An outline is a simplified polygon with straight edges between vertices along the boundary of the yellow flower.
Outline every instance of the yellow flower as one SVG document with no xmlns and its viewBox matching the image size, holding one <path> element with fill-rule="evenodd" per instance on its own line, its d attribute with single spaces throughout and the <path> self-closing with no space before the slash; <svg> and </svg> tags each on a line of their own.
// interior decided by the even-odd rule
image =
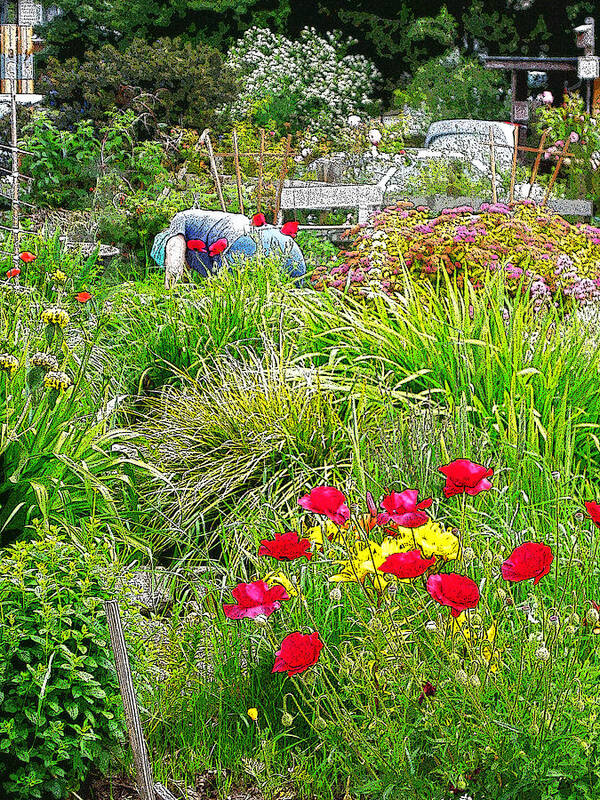
<svg viewBox="0 0 600 800">
<path fill-rule="evenodd" d="M 439 523 L 429 520 L 426 524 L 414 529 L 407 529 L 399 528 L 399 531 L 406 531 L 411 534 L 414 534 L 414 539 L 416 546 L 420 548 L 425 557 L 429 558 L 433 555 L 443 558 L 445 560 L 454 560 L 459 557 L 460 547 L 458 538 L 451 532 L 443 529 Z"/>
<path fill-rule="evenodd" d="M 69 323 L 70 319 L 69 315 L 65 310 L 58 307 L 52 307 L 42 311 L 42 320 L 47 324 L 53 324 L 58 325 L 62 328 L 65 328 Z"/>
<path fill-rule="evenodd" d="M 302 536 L 309 539 L 310 541 L 314 541 L 318 546 L 323 547 L 323 531 L 321 526 L 307 527 L 305 526 L 303 530 Z M 337 525 L 328 519 L 324 521 L 325 537 L 333 542 L 339 541 L 343 539 L 343 535 L 338 525 Z"/>
<path fill-rule="evenodd" d="M 258 717 L 258 710 L 253 707 L 248 709 L 247 713 L 250 718 L 254 721 L 256 721 Z"/>
<path fill-rule="evenodd" d="M 48 389 L 63 390 L 63 391 L 70 387 L 72 384 L 71 378 L 66 373 L 59 371 L 49 371 L 44 378 L 44 387 Z"/>
<path fill-rule="evenodd" d="M 284 587 L 290 597 L 297 596 L 298 592 L 283 572 L 279 572 L 271 571 L 263 578 L 270 588 L 274 585 L 278 584 Z"/>
<path fill-rule="evenodd" d="M 67 279 L 67 275 L 63 272 L 60 270 L 56 270 L 53 274 L 52 276 L 54 280 L 61 283 L 65 283 Z"/>
<path fill-rule="evenodd" d="M 9 377 L 12 377 L 15 371 L 18 369 L 19 363 L 18 359 L 13 355 L 6 353 L 2 353 L 4 354 L 0 354 L 0 371 L 8 373 Z"/>
<path fill-rule="evenodd" d="M 358 582 L 363 583 L 367 576 L 371 575 L 378 590 L 382 590 L 387 586 L 388 582 L 378 570 L 390 554 L 407 551 L 403 541 L 399 542 L 391 537 L 386 537 L 380 545 L 370 540 L 367 546 L 356 550 L 351 559 L 339 562 L 343 567 L 337 575 L 331 576 L 329 580 L 335 582 Z"/>
<path fill-rule="evenodd" d="M 472 641 L 472 647 L 480 641 L 480 656 L 490 665 L 489 671 L 495 674 L 498 670 L 499 655 L 498 650 L 494 645 L 497 631 L 497 622 L 494 621 L 483 637 L 479 637 L 476 630 L 472 630 L 467 623 L 467 617 L 464 611 L 452 622 L 452 630 L 453 634 L 460 632 L 467 642 Z"/>
</svg>

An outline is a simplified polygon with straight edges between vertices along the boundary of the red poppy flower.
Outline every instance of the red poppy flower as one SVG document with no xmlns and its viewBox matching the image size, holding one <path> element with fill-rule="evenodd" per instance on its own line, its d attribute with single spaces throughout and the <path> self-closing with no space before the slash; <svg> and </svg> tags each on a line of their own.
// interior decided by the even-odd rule
<svg viewBox="0 0 600 800">
<path fill-rule="evenodd" d="M 208 250 L 209 256 L 214 257 L 218 255 L 224 251 L 228 246 L 228 240 L 225 238 L 220 238 L 211 245 L 210 245 Z"/>
<path fill-rule="evenodd" d="M 266 223 L 266 219 L 264 214 L 262 213 L 256 213 L 252 218 L 252 222 L 253 226 L 258 227 L 264 226 Z"/>
<path fill-rule="evenodd" d="M 20 253 L 20 259 L 26 263 L 28 263 L 32 262 L 36 259 L 36 255 L 28 251 L 23 251 L 25 252 Z"/>
<path fill-rule="evenodd" d="M 310 493 L 300 498 L 298 502 L 304 509 L 320 515 L 326 516 L 337 525 L 344 525 L 348 520 L 350 516 L 350 511 L 346 503 L 346 499 L 342 492 L 335 488 L 330 486 L 321 486 L 312 489 Z"/>
<path fill-rule="evenodd" d="M 304 556 L 310 561 L 313 555 L 310 551 L 310 541 L 307 539 L 300 539 L 298 533 L 294 531 L 281 534 L 276 531 L 274 540 L 262 539 L 258 553 L 259 556 L 269 556 L 278 560 L 294 560 Z"/>
<path fill-rule="evenodd" d="M 433 556 L 429 559 L 425 559 L 419 549 L 415 549 L 404 553 L 394 553 L 388 556 L 379 569 L 382 572 L 395 575 L 398 579 L 410 579 L 415 578 L 425 573 L 429 567 L 435 563 L 435 557 Z"/>
<path fill-rule="evenodd" d="M 436 687 L 428 681 L 422 685 L 422 691 L 418 699 L 418 703 L 421 705 L 426 697 L 433 697 L 436 693 Z"/>
<path fill-rule="evenodd" d="M 77 301 L 82 304 L 86 303 L 90 300 L 92 296 L 89 292 L 85 291 L 81 291 L 83 292 L 79 292 L 76 296 Z"/>
<path fill-rule="evenodd" d="M 518 582 L 533 578 L 535 586 L 543 576 L 549 573 L 553 558 L 552 549 L 543 543 L 533 542 L 527 542 L 514 549 L 509 558 L 503 562 L 501 569 L 503 579 L 513 582 Z"/>
<path fill-rule="evenodd" d="M 422 509 L 429 508 L 432 502 L 431 498 L 424 500 L 417 504 L 418 490 L 405 490 L 403 493 L 393 492 L 383 498 L 382 506 L 386 511 L 378 515 L 378 524 L 384 525 L 391 521 L 401 526 L 411 528 L 418 527 L 426 523 L 428 518 Z"/>
<path fill-rule="evenodd" d="M 319 633 L 303 634 L 299 632 L 294 632 L 285 637 L 281 643 L 280 650 L 276 652 L 275 664 L 271 672 L 287 672 L 289 676 L 303 672 L 318 661 L 323 644 L 319 637 Z"/>
<path fill-rule="evenodd" d="M 14 267 L 7 271 L 6 274 L 8 279 L 14 278 L 19 276 L 21 272 L 20 268 L 16 267 Z"/>
<path fill-rule="evenodd" d="M 590 501 L 584 503 L 586 510 L 591 518 L 593 522 L 596 526 L 600 528 L 600 504 Z"/>
<path fill-rule="evenodd" d="M 466 459 L 457 459 L 449 464 L 439 467 L 439 471 L 443 473 L 446 477 L 446 484 L 443 489 L 446 498 L 466 492 L 467 494 L 472 496 L 491 488 L 491 483 L 487 479 L 493 476 L 494 471 L 483 466 Z"/>
<path fill-rule="evenodd" d="M 282 600 L 288 600 L 289 596 L 282 585 L 276 584 L 269 588 L 265 581 L 259 580 L 250 583 L 240 583 L 231 592 L 237 604 L 223 604 L 223 611 L 229 619 L 254 618 L 260 615 L 268 616 L 276 610 L 280 608 Z"/>
<path fill-rule="evenodd" d="M 298 222 L 292 221 L 294 222 L 288 222 L 284 224 L 281 228 L 281 233 L 294 237 L 297 235 L 298 228 L 299 226 Z"/>
<path fill-rule="evenodd" d="M 468 577 L 454 573 L 432 574 L 427 581 L 427 591 L 434 600 L 440 604 L 450 607 L 452 617 L 458 617 L 460 613 L 467 609 L 477 607 L 480 597 L 479 589 L 476 583 Z"/>
<path fill-rule="evenodd" d="M 191 250 L 196 250 L 202 252 L 206 252 L 206 245 L 204 241 L 196 239 L 191 239 L 187 241 L 187 248 Z"/>
</svg>

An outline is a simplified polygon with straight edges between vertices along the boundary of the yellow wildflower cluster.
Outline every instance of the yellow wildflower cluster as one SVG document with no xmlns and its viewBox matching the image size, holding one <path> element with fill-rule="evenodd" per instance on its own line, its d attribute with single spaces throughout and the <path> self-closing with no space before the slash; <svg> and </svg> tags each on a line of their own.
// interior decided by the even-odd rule
<svg viewBox="0 0 600 800">
<path fill-rule="evenodd" d="M 62 271 L 57 269 L 52 275 L 53 279 L 57 282 L 61 283 L 65 283 L 67 279 L 67 275 L 63 272 Z"/>
<path fill-rule="evenodd" d="M 49 371 L 44 378 L 44 387 L 48 389 L 65 390 L 71 386 L 72 384 L 71 378 L 65 373 L 61 371 Z"/>
<path fill-rule="evenodd" d="M 381 543 L 361 540 L 358 531 L 356 541 L 351 547 L 349 559 L 336 562 L 342 567 L 340 572 L 329 579 L 333 582 L 363 582 L 369 574 L 376 582 L 378 590 L 383 590 L 389 581 L 379 572 L 379 568 L 390 555 L 420 549 L 425 558 L 438 557 L 446 561 L 457 559 L 460 551 L 459 540 L 454 534 L 443 529 L 439 524 L 429 519 L 427 523 L 417 528 L 398 527 L 396 537 L 387 536 Z"/>
<path fill-rule="evenodd" d="M 36 367 L 41 367 L 46 370 L 53 370 L 58 371 L 59 365 L 57 358 L 53 354 L 37 351 L 31 358 L 31 364 Z"/>
<path fill-rule="evenodd" d="M 13 355 L 6 353 L 2 353 L 0 356 L 0 371 L 7 373 L 11 377 L 18 368 L 19 362 L 17 358 Z"/>
<path fill-rule="evenodd" d="M 52 307 L 42 311 L 42 320 L 47 324 L 53 324 L 58 325 L 62 328 L 65 328 L 69 323 L 70 319 L 69 315 L 65 310 L 58 307 Z"/>
<path fill-rule="evenodd" d="M 384 577 L 383 573 L 379 573 L 379 568 L 391 554 L 407 551 L 402 543 L 391 537 L 386 537 L 381 544 L 371 541 L 365 542 L 362 547 L 357 547 L 352 554 L 351 559 L 339 562 L 343 567 L 337 575 L 331 576 L 329 580 L 335 582 L 358 582 L 362 583 L 369 574 L 376 584 L 377 589 L 381 591 L 385 588 L 388 582 Z"/>
<path fill-rule="evenodd" d="M 402 538 L 406 543 L 406 549 L 420 548 L 424 557 L 429 558 L 434 555 L 445 560 L 456 560 L 461 552 L 458 538 L 450 531 L 444 530 L 440 524 L 429 519 L 426 524 L 414 529 L 399 527 L 397 538 Z"/>
</svg>

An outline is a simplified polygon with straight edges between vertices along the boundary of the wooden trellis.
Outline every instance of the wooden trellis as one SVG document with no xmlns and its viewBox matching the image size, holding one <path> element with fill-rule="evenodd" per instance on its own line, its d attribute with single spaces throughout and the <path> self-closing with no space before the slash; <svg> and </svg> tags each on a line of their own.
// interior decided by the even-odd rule
<svg viewBox="0 0 600 800">
<path fill-rule="evenodd" d="M 529 182 L 530 186 L 534 184 L 537 176 L 542 156 L 546 151 L 545 146 L 548 130 L 543 131 L 537 148 L 518 145 L 518 129 L 515 125 L 514 132 L 514 147 L 511 168 L 510 193 L 510 204 L 514 203 L 514 192 L 517 158 L 518 152 L 536 153 L 536 158 L 532 170 Z M 565 158 L 575 155 L 568 150 L 570 142 L 568 138 L 560 154 L 540 205 L 545 206 L 548 200 Z M 489 135 L 492 199 L 493 203 L 497 203 L 495 147 L 508 145 L 494 142 L 493 127 L 490 125 Z"/>
<path fill-rule="evenodd" d="M 233 158 L 240 214 L 244 212 L 240 158 L 245 157 L 257 159 L 258 166 L 257 187 L 257 202 L 256 211 L 261 212 L 263 198 L 265 158 L 281 162 L 281 167 L 276 188 L 274 218 L 274 224 L 277 224 L 281 203 L 281 199 L 284 182 L 289 170 L 292 149 L 291 145 L 292 135 L 288 134 L 284 153 L 265 154 L 265 130 L 261 129 L 260 147 L 259 151 L 249 152 L 240 152 L 238 141 L 237 131 L 234 127 L 232 134 L 232 152 L 215 152 L 212 143 L 208 128 L 203 132 L 199 142 L 206 146 L 211 170 L 222 211 L 227 211 L 222 189 L 221 175 L 217 163 L 217 158 Z"/>
</svg>

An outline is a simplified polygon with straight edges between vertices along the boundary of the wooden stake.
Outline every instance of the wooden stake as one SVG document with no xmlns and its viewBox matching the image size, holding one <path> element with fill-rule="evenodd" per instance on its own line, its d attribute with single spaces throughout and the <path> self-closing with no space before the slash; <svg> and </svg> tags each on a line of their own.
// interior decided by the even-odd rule
<svg viewBox="0 0 600 800">
<path fill-rule="evenodd" d="M 209 157 L 209 161 L 215 182 L 217 193 L 221 206 L 223 212 L 226 212 L 226 207 L 222 192 L 221 184 L 218 170 L 208 130 L 204 134 L 204 141 L 205 141 Z"/>
<path fill-rule="evenodd" d="M 235 127 L 232 132 L 232 136 L 234 156 L 234 161 L 236 176 L 238 198 L 240 214 L 244 214 L 244 210 L 242 192 L 242 184 L 239 157 L 239 153 L 237 133 Z"/>
<path fill-rule="evenodd" d="M 141 800 L 155 800 L 154 788 L 151 767 L 141 725 L 140 719 L 125 642 L 118 603 L 115 599 L 104 603 L 110 637 L 125 714 L 131 748 L 133 755 L 138 790 Z"/>
<path fill-rule="evenodd" d="M 20 260 L 19 256 L 20 252 L 20 214 L 19 191 L 19 164 L 18 141 L 17 127 L 16 84 L 15 66 L 14 61 L 10 63 L 13 68 L 11 73 L 10 86 L 11 122 L 12 174 L 11 172 L 12 190 L 11 222 L 13 241 L 13 258 L 14 266 L 17 267 Z"/>
<path fill-rule="evenodd" d="M 536 158 L 532 171 L 529 183 L 532 187 L 535 182 L 544 149 L 544 146 L 548 131 L 544 129 L 540 140 Z"/>
<path fill-rule="evenodd" d="M 159 783 L 153 783 L 151 766 L 149 760 L 147 748 L 142 729 L 139 714 L 124 637 L 118 602 L 113 600 L 104 603 L 107 622 L 124 708 L 130 743 L 133 754 L 138 790 L 141 800 L 176 800 L 173 794 L 163 785 Z"/>
<path fill-rule="evenodd" d="M 490 154 L 490 161 L 492 177 L 491 181 L 492 189 L 492 203 L 495 204 L 497 203 L 496 177 L 496 172 L 495 155 L 494 144 L 493 129 L 490 125 L 489 132 Z"/>
<path fill-rule="evenodd" d="M 288 169 L 288 161 L 291 149 L 291 143 L 292 135 L 288 133 L 287 139 L 285 157 L 283 162 L 278 185 L 274 217 L 274 224 L 277 225 L 279 215 L 283 185 Z"/>
<path fill-rule="evenodd" d="M 558 176 L 558 173 L 566 156 L 567 156 L 570 142 L 568 138 L 567 139 L 559 157 L 554 171 L 552 175 L 547 188 L 541 205 L 545 206 L 549 197 L 552 188 Z"/>
<path fill-rule="evenodd" d="M 262 190 L 263 178 L 264 157 L 265 141 L 265 130 L 261 128 L 261 138 L 259 156 L 258 175 L 257 198 L 257 212 L 261 211 Z"/>
<path fill-rule="evenodd" d="M 510 195 L 509 203 L 512 204 L 514 203 L 514 190 L 516 175 L 516 170 L 518 150 L 518 146 L 519 130 L 517 125 L 515 125 L 513 130 L 514 146 L 513 156 L 511 168 Z"/>
</svg>

